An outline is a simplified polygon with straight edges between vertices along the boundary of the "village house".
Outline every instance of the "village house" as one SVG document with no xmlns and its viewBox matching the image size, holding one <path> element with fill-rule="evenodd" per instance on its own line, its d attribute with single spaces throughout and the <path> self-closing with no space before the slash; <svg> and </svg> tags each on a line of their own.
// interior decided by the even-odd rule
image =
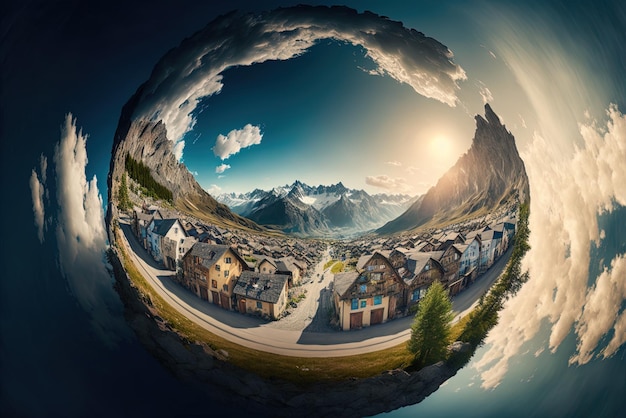
<svg viewBox="0 0 626 418">
<path fill-rule="evenodd" d="M 502 232 L 494 230 L 487 226 L 486 229 L 481 234 L 481 241 L 482 245 L 481 250 L 481 266 L 485 269 L 489 268 L 500 255 L 502 251 L 501 249 L 502 239 Z"/>
<path fill-rule="evenodd" d="M 144 249 L 148 248 L 147 230 L 150 223 L 155 217 L 155 215 L 146 213 L 142 210 L 136 207 L 133 211 L 132 229 Z M 157 212 L 156 219 L 161 219 Z"/>
<path fill-rule="evenodd" d="M 255 314 L 264 317 L 275 319 L 279 318 L 287 305 L 288 295 L 287 285 L 289 276 L 280 274 L 269 274 L 250 271 L 243 271 L 236 283 L 233 292 L 237 300 L 236 304 L 239 312 L 242 313 Z"/>
<path fill-rule="evenodd" d="M 228 310 L 233 310 L 233 290 L 237 280 L 243 271 L 247 270 L 247 264 L 236 252 L 226 245 L 216 245 L 198 242 L 183 256 L 183 277 L 182 284 L 202 299 Z"/>
<path fill-rule="evenodd" d="M 461 252 L 456 245 L 449 245 L 443 252 L 438 261 L 444 269 L 444 274 L 443 285 L 447 287 L 450 295 L 453 296 L 459 293 L 462 289 L 462 279 L 458 279 L 458 275 L 460 264 Z"/>
<path fill-rule="evenodd" d="M 296 260 L 293 256 L 284 257 L 277 259 L 268 256 L 256 254 L 252 256 L 257 260 L 255 271 L 268 274 L 281 274 L 289 276 L 288 286 L 291 287 L 300 283 L 306 271 L 306 263 Z"/>
<path fill-rule="evenodd" d="M 414 250 L 405 250 L 403 251 L 394 250 L 390 254 L 390 261 L 404 282 L 404 302 L 408 313 L 412 306 L 419 302 L 424 296 L 429 286 L 435 281 L 442 281 L 444 274 L 444 270 L 440 263 L 433 258 L 433 254 Z"/>
<path fill-rule="evenodd" d="M 180 221 L 174 217 L 170 219 L 153 219 L 148 226 L 147 231 L 148 250 L 155 260 L 164 264 L 167 269 L 176 270 L 180 257 L 179 244 L 183 241 L 187 234 Z"/>
<path fill-rule="evenodd" d="M 358 329 L 363 327 L 382 323 L 395 317 L 397 308 L 405 303 L 402 299 L 403 293 L 403 285 L 402 280 L 388 260 L 386 255 L 377 252 L 372 255 L 361 257 L 363 261 L 357 264 L 357 271 L 335 274 L 333 289 L 333 298 L 340 328 L 344 330 Z"/>
<path fill-rule="evenodd" d="M 463 244 L 455 244 L 460 251 L 462 251 L 459 268 L 459 277 L 464 278 L 463 287 L 464 287 L 473 282 L 478 275 L 481 246 L 481 240 L 476 236 L 472 240 Z"/>
</svg>

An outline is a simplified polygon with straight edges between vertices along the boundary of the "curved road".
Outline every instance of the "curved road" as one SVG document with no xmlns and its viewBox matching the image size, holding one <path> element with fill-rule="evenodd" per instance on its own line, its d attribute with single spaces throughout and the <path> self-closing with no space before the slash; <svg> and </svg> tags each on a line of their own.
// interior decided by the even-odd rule
<svg viewBox="0 0 626 418">
<path fill-rule="evenodd" d="M 123 243 L 136 266 L 148 282 L 161 297 L 181 314 L 205 329 L 235 343 L 254 349 L 281 355 L 299 357 L 337 357 L 361 354 L 392 347 L 408 340 L 410 335 L 411 316 L 355 331 L 337 332 L 308 332 L 279 329 L 272 322 L 268 323 L 258 318 L 225 310 L 204 301 L 172 280 L 172 271 L 164 269 L 154 261 L 133 235 L 130 225 L 120 219 L 120 225 L 125 237 Z M 452 299 L 456 320 L 471 310 L 480 297 L 495 281 L 503 270 L 510 255 L 511 248 L 501 258 L 470 287 Z M 313 298 L 313 294 L 308 294 L 307 298 Z"/>
</svg>

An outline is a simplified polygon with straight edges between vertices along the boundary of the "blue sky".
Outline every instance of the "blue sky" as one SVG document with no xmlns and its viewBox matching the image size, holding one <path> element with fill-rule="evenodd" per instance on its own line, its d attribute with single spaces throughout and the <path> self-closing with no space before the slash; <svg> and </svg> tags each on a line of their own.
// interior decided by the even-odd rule
<svg viewBox="0 0 626 418">
<path fill-rule="evenodd" d="M 578 391 L 597 394 L 597 412 L 619 410 L 624 401 L 605 365 L 592 354 L 622 346 L 625 298 L 623 280 L 626 267 L 622 244 L 606 223 L 596 221 L 598 212 L 622 226 L 624 209 L 607 214 L 614 202 L 626 202 L 624 160 L 626 74 L 626 8 L 623 1 L 414 1 L 345 1 L 360 11 L 368 9 L 430 35 L 450 48 L 467 75 L 458 92 L 459 105 L 454 108 L 422 96 L 389 77 L 373 77 L 358 69 L 353 48 L 321 46 L 294 60 L 226 71 L 224 92 L 212 98 L 196 129 L 204 131 L 196 144 L 187 143 L 184 157 L 205 188 L 217 183 L 224 190 L 242 191 L 289 182 L 297 178 L 314 184 L 340 181 L 373 192 L 385 190 L 364 185 L 365 176 L 405 177 L 406 182 L 436 181 L 421 173 L 410 179 L 406 170 L 421 155 L 444 148 L 445 142 L 427 142 L 443 132 L 453 155 L 467 149 L 474 131 L 473 115 L 482 112 L 481 90 L 490 89 L 493 107 L 517 139 L 531 182 L 531 249 L 525 262 L 532 275 L 516 299 L 509 301 L 480 361 L 482 381 L 490 388 L 499 383 L 510 365 L 534 370 L 532 360 L 519 356 L 541 325 L 550 336 L 540 343 L 554 365 L 564 357 L 586 366 L 576 368 L 582 378 L 573 385 L 550 384 L 547 392 L 538 381 L 509 385 L 515 396 L 528 386 L 550 396 L 552 387 L 567 400 L 577 399 Z M 150 75 L 156 62 L 183 39 L 230 9 L 261 11 L 292 4 L 286 1 L 248 1 L 212 2 L 154 0 L 148 3 L 63 1 L 8 2 L 0 23 L 0 139 L 0 180 L 5 196 L 0 223 L 12 238 L 3 248 L 3 276 L 0 300 L 3 321 L 0 349 L 5 369 L 0 377 L 4 410 L 36 416 L 52 412 L 83 417 L 95 405 L 111 417 L 133 411 L 180 414 L 196 398 L 196 411 L 206 411 L 206 399 L 189 395 L 188 388 L 175 385 L 141 347 L 111 351 L 87 328 L 94 311 L 117 297 L 110 284 L 85 269 L 96 263 L 84 255 L 101 254 L 104 239 L 93 212 L 96 188 L 86 199 L 81 170 L 90 182 L 94 175 L 105 206 L 111 147 L 122 106 Z M 263 141 L 229 158 L 225 177 L 219 180 L 213 170 L 222 162 L 210 151 L 217 137 L 249 123 L 261 126 Z M 53 158 L 67 112 L 72 112 L 87 138 L 86 152 L 61 179 Z M 33 171 L 45 185 L 46 211 L 40 239 L 31 183 Z M 557 410 L 543 401 L 519 404 L 519 415 L 547 415 Z M 506 400 L 499 390 L 483 390 L 474 400 L 490 407 Z M 612 240 L 622 250 L 589 260 L 588 255 Z M 357 159 L 326 166 L 318 162 L 346 154 Z M 66 179 L 74 198 L 71 202 L 55 189 Z M 419 415 L 427 402 L 399 411 L 398 415 Z M 81 243 L 79 264 L 64 258 Z M 465 405 L 443 389 L 446 405 Z M 254 168 L 263 158 L 276 158 L 271 167 Z M 46 181 L 40 167 L 41 155 L 48 157 Z M 96 286 L 84 292 L 73 286 L 79 281 Z M 505 404 L 493 416 L 510 413 L 510 404 Z M 71 266 L 70 278 L 61 274 L 59 266 Z M 167 397 L 170 406 L 153 403 L 154 398 Z M 96 247 L 84 248 L 91 238 L 98 238 Z M 405 151 L 391 161 L 395 146 Z M 59 239 L 59 227 L 72 239 Z M 32 392 L 42 395 L 33 404 Z M 437 161 L 430 157 L 421 168 Z M 594 381 L 586 372 L 603 378 Z"/>
<path fill-rule="evenodd" d="M 406 188 L 391 191 L 410 193 L 423 192 L 464 150 L 473 132 L 473 121 L 466 117 L 461 119 L 462 128 L 446 129 L 443 113 L 459 113 L 444 104 L 418 95 L 407 85 L 402 85 L 389 77 L 370 75 L 363 68 L 373 67 L 371 60 L 365 58 L 363 48 L 332 41 L 323 41 L 302 56 L 286 61 L 274 61 L 230 70 L 225 73 L 223 92 L 207 99 L 196 125 L 186 136 L 184 162 L 203 185 L 216 185 L 224 192 L 241 192 L 259 188 L 268 188 L 292 182 L 297 179 L 313 185 L 342 182 L 350 187 L 367 189 L 372 192 L 390 191 L 365 184 L 366 176 L 384 175 L 407 178 Z M 223 162 L 211 151 L 219 134 L 225 135 L 233 129 L 241 129 L 248 123 L 260 127 L 263 135 L 261 143 L 242 150 L 224 161 L 232 167 L 219 175 L 214 168 Z M 430 144 L 439 135 L 450 142 L 448 152 L 434 152 Z M 460 129 L 466 129 L 464 138 Z M 431 118 L 436 111 L 439 117 Z"/>
</svg>

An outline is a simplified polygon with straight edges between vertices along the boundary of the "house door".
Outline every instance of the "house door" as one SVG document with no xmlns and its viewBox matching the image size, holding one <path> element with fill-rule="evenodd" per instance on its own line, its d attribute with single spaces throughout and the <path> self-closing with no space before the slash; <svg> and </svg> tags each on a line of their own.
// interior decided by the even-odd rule
<svg viewBox="0 0 626 418">
<path fill-rule="evenodd" d="M 240 299 L 238 304 L 239 310 L 240 313 L 245 314 L 246 312 L 246 300 L 244 299 Z"/>
<path fill-rule="evenodd" d="M 224 293 L 220 293 L 221 301 L 221 307 L 227 310 L 231 310 L 230 299 L 228 295 Z"/>
<path fill-rule="evenodd" d="M 207 288 L 200 286 L 200 295 L 201 299 L 209 301 L 208 300 L 208 292 Z"/>
<path fill-rule="evenodd" d="M 354 313 L 350 313 L 350 329 L 358 329 L 362 328 L 362 324 L 363 312 L 358 312 Z"/>
<path fill-rule="evenodd" d="M 375 309 L 371 311 L 370 321 L 370 325 L 372 325 L 379 324 L 383 322 L 383 318 L 384 308 L 378 308 L 380 309 Z"/>
<path fill-rule="evenodd" d="M 212 300 L 213 304 L 218 305 L 219 307 L 220 303 L 219 294 L 215 291 L 211 291 L 212 296 Z"/>
<path fill-rule="evenodd" d="M 389 318 L 392 319 L 395 317 L 395 314 L 397 302 L 397 296 L 394 295 L 389 298 L 388 315 Z"/>
</svg>

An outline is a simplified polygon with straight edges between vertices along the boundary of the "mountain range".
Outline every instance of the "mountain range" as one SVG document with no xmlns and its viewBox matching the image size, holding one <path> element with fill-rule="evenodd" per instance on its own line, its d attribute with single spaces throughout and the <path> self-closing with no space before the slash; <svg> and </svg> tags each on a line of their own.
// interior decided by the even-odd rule
<svg viewBox="0 0 626 418">
<path fill-rule="evenodd" d="M 332 235 L 363 232 L 374 229 L 403 213 L 414 200 L 411 196 L 382 194 L 371 195 L 364 191 L 346 188 L 341 182 L 328 186 L 321 185 L 313 187 L 296 180 L 293 184 L 277 187 L 269 191 L 256 189 L 248 193 L 237 194 L 233 193 L 217 195 L 216 200 L 229 206 L 232 211 L 261 225 L 289 233 L 304 235 Z"/>
<path fill-rule="evenodd" d="M 485 104 L 485 117 L 476 114 L 476 129 L 471 147 L 438 181 L 436 185 L 430 188 L 422 198 L 415 202 L 401 215 L 377 230 L 378 234 L 392 234 L 414 229 L 426 225 L 435 225 L 454 222 L 486 214 L 500 206 L 516 199 L 522 203 L 530 197 L 528 179 L 524 164 L 519 155 L 513 135 L 505 127 L 490 106 Z"/>
<path fill-rule="evenodd" d="M 119 201 L 118 193 L 125 170 L 125 160 L 127 155 L 147 166 L 155 180 L 172 192 L 174 208 L 215 224 L 258 231 L 279 230 L 306 236 L 327 236 L 330 232 L 346 236 L 376 228 L 378 234 L 394 234 L 425 226 L 436 226 L 486 214 L 503 204 L 529 199 L 529 184 L 524 165 L 518 153 L 513 135 L 509 132 L 489 105 L 485 104 L 485 117 L 476 115 L 476 129 L 471 147 L 438 181 L 425 195 L 412 199 L 405 195 L 370 195 L 361 190 L 350 190 L 341 183 L 329 186 L 311 187 L 299 181 L 269 191 L 257 190 L 244 194 L 221 195 L 218 201 L 200 186 L 184 164 L 177 161 L 172 151 L 172 144 L 162 121 L 150 121 L 133 117 L 138 98 L 142 93 L 143 85 L 123 108 L 115 135 L 108 179 L 109 205 L 106 218 L 111 241 L 113 240 L 112 227 Z"/>
</svg>

